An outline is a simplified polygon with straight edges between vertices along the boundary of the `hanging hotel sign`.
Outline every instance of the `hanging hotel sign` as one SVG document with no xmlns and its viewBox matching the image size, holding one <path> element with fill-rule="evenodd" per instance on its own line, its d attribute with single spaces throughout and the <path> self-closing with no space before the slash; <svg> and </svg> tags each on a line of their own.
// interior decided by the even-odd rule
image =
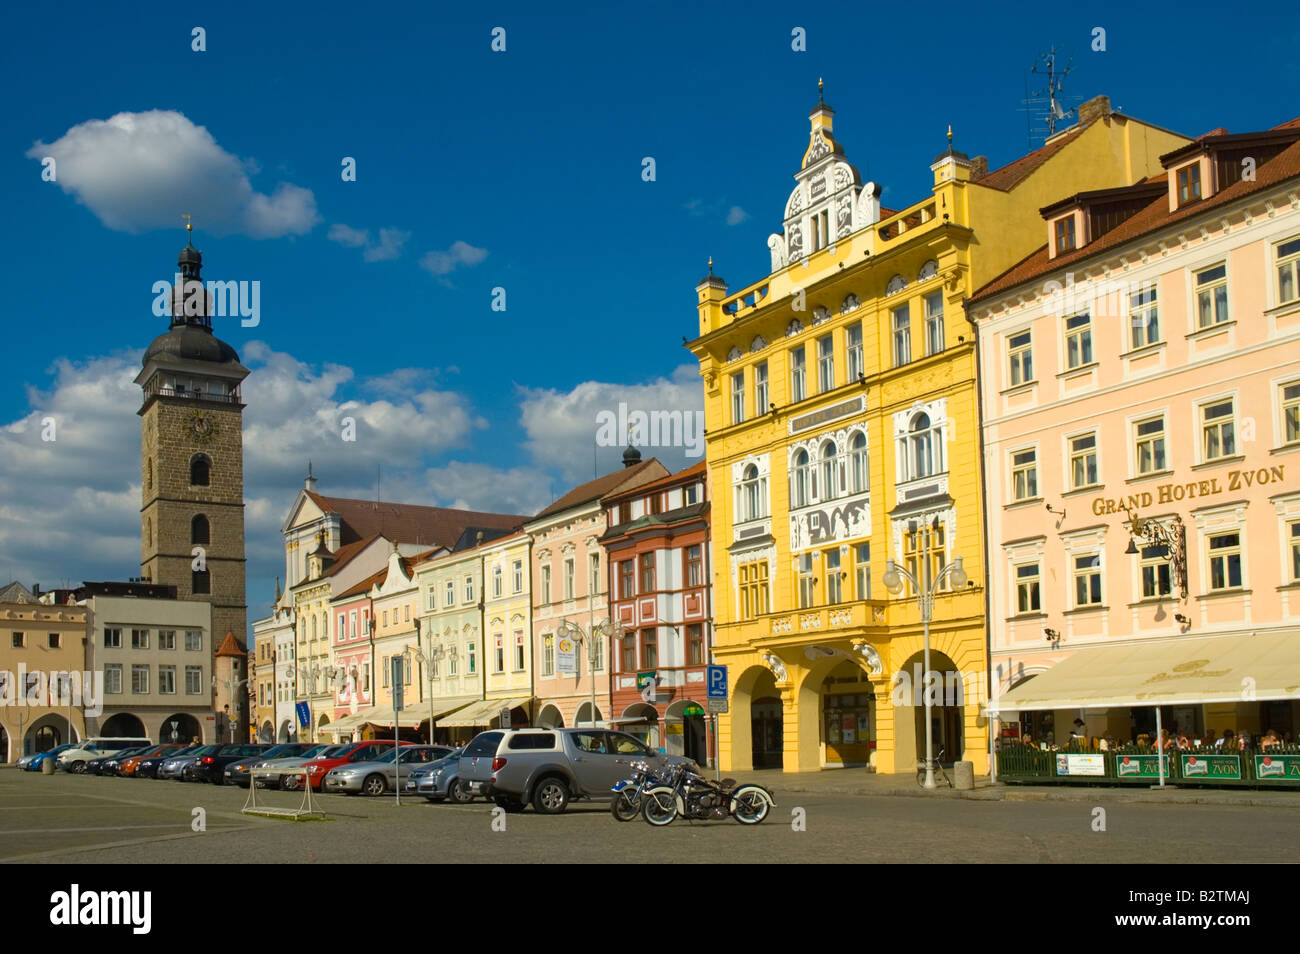
<svg viewBox="0 0 1300 954">
<path fill-rule="evenodd" d="M 1255 754 L 1254 759 L 1254 773 L 1257 780 L 1262 781 L 1294 781 L 1300 778 L 1300 755 L 1294 754 Z"/>
<path fill-rule="evenodd" d="M 568 636 L 561 636 L 556 639 L 556 672 L 563 674 L 577 674 L 576 644 L 573 638 Z"/>
<path fill-rule="evenodd" d="M 1241 779 L 1241 760 L 1239 755 L 1181 753 L 1180 773 L 1184 779 L 1192 780 L 1197 778 L 1234 779 Z"/>
<path fill-rule="evenodd" d="M 1097 516 L 1148 509 L 1153 505 L 1161 505 L 1186 499 L 1194 499 L 1266 485 L 1284 482 L 1284 465 L 1275 465 L 1268 467 L 1232 470 L 1223 475 L 1207 479 L 1187 482 L 1171 482 L 1157 485 L 1154 490 L 1115 498 L 1099 497 L 1093 499 L 1091 505 L 1092 513 Z"/>
</svg>

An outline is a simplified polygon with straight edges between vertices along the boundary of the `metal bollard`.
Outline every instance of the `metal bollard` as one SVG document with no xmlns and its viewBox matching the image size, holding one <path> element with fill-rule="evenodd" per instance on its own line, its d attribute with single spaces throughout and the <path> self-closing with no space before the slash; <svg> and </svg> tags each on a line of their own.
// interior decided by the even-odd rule
<svg viewBox="0 0 1300 954">
<path fill-rule="evenodd" d="M 974 778 L 973 763 L 969 761 L 958 761 L 953 764 L 953 787 L 957 790 L 974 790 Z"/>
</svg>

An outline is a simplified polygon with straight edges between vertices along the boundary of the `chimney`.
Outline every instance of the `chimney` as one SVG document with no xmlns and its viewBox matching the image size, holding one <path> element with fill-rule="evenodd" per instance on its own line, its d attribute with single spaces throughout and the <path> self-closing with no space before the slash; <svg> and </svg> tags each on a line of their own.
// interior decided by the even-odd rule
<svg viewBox="0 0 1300 954">
<path fill-rule="evenodd" d="M 982 178 L 988 174 L 988 160 L 987 156 L 976 156 L 971 161 L 971 169 L 970 178 L 972 182 Z"/>
<path fill-rule="evenodd" d="M 1094 119 L 1108 117 L 1112 112 L 1109 96 L 1101 94 L 1081 104 L 1078 109 L 1078 116 L 1079 124 L 1083 125 Z"/>
</svg>

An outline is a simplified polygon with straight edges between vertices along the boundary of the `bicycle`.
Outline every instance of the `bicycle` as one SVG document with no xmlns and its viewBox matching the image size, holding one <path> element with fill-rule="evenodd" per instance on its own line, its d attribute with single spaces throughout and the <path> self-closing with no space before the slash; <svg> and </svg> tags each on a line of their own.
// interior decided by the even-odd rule
<svg viewBox="0 0 1300 954">
<path fill-rule="evenodd" d="M 944 748 L 940 747 L 936 756 L 933 761 L 936 786 L 943 785 L 953 787 L 952 780 L 948 777 L 941 764 L 945 752 Z M 923 759 L 918 762 L 917 771 L 917 782 L 920 787 L 925 787 L 926 775 L 926 763 Z"/>
</svg>

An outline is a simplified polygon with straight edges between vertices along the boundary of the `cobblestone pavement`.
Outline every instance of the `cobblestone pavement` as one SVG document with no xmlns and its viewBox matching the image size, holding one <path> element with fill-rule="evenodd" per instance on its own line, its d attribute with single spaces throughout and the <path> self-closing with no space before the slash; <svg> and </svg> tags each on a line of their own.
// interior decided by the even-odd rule
<svg viewBox="0 0 1300 954">
<path fill-rule="evenodd" d="M 490 804 L 432 805 L 423 800 L 329 796 L 318 798 L 327 821 L 298 822 L 241 815 L 247 790 L 201 784 L 61 775 L 49 776 L 0 770 L 0 862 L 151 863 L 597 862 L 634 863 L 661 859 L 736 862 L 1152 862 L 1201 863 L 1293 861 L 1300 838 L 1300 816 L 1291 805 L 1144 803 L 1130 793 L 1096 789 L 1066 798 L 1024 800 L 1035 792 L 1016 792 L 1017 798 L 895 797 L 826 791 L 798 791 L 799 777 L 754 773 L 774 791 L 778 806 L 764 824 L 748 828 L 730 820 L 652 828 L 640 820 L 620 825 L 601 804 L 576 803 L 562 816 L 495 815 Z M 300 796 L 267 792 L 261 800 L 296 808 Z M 195 808 L 205 810 L 206 832 L 192 831 Z M 824 774 L 803 779 L 802 787 L 832 786 Z"/>
</svg>

